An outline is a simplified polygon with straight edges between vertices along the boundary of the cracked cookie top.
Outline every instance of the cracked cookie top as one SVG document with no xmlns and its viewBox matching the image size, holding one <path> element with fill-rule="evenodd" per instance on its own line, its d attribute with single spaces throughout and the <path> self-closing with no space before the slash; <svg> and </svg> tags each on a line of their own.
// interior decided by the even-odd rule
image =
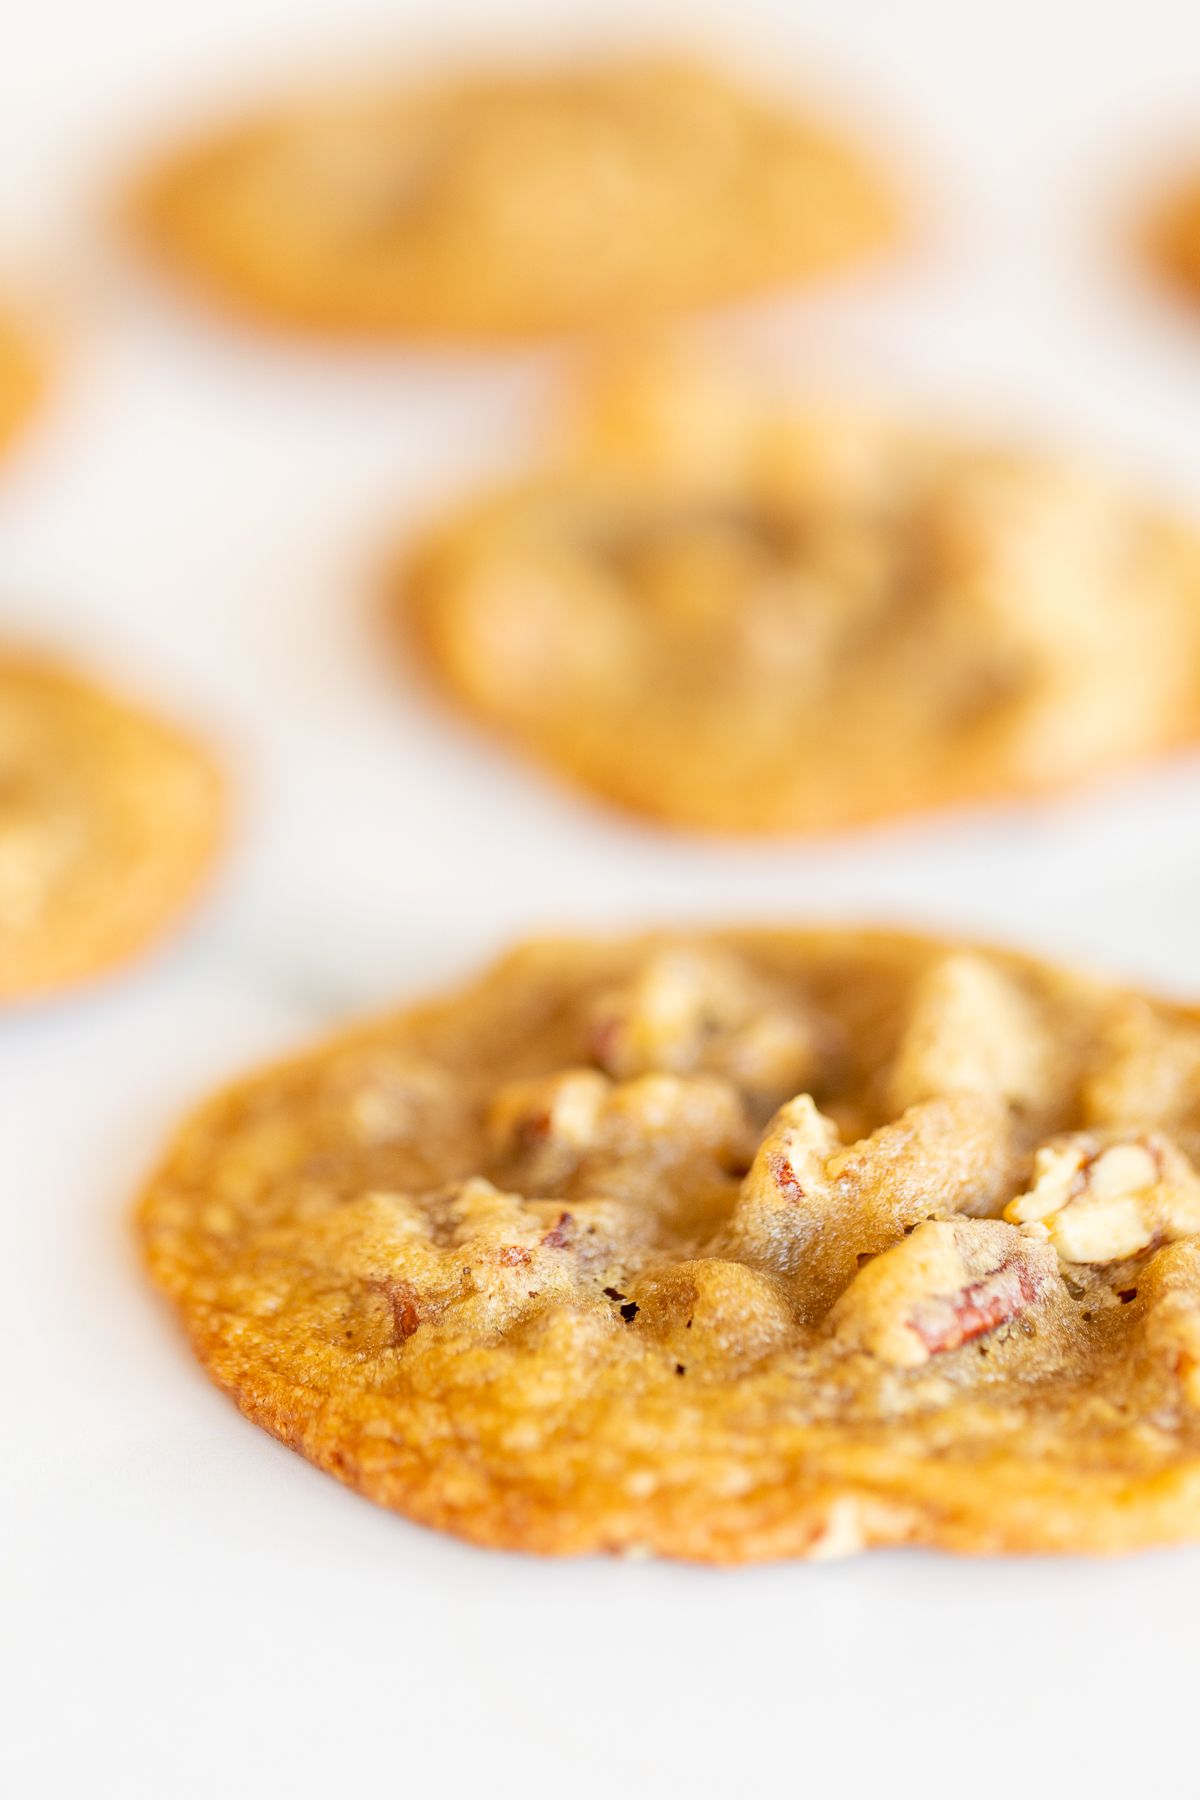
<svg viewBox="0 0 1200 1800">
<path fill-rule="evenodd" d="M 824 129 L 692 62 L 652 61 L 471 77 L 419 92 L 400 84 L 320 94 L 249 120 L 185 149 L 152 173 L 133 202 L 140 235 L 178 271 L 222 300 L 282 325 L 395 338 L 492 340 L 609 326 L 802 279 L 853 259 L 892 231 L 892 209 L 880 182 L 855 153 Z"/>
<path fill-rule="evenodd" d="M 864 414 L 773 399 L 683 356 L 614 371 L 593 389 L 556 469 L 468 505 L 401 558 L 395 596 L 431 667 L 457 700 L 541 761 L 614 802 L 693 829 L 777 833 L 829 828 L 915 809 L 1054 788 L 1196 737 L 1200 724 L 1200 534 L 1100 475 L 1044 455 L 977 443 Z"/>
<path fill-rule="evenodd" d="M 1192 1013 L 1001 953 L 871 932 L 745 932 L 530 944 L 451 998 L 367 1027 L 221 1094 L 185 1126 L 145 1194 L 139 1218 L 151 1273 L 180 1310 L 199 1355 L 247 1413 L 317 1463 L 383 1504 L 483 1543 L 553 1552 L 608 1550 L 736 1561 L 911 1541 L 963 1549 L 1108 1550 L 1200 1535 L 1200 1028 Z"/>
<path fill-rule="evenodd" d="M 213 854 L 221 811 L 220 780 L 204 752 L 169 726 L 49 661 L 0 645 L 0 1005 L 85 980 L 138 951 L 170 922 L 190 898 Z"/>
</svg>

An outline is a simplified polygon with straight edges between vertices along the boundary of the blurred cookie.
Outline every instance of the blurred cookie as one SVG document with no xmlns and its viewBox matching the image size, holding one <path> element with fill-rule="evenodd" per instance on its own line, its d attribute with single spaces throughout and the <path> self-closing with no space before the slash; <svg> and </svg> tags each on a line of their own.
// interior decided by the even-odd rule
<svg viewBox="0 0 1200 1800">
<path fill-rule="evenodd" d="M 134 199 L 135 222 L 148 244 L 187 278 L 234 307 L 285 325 L 401 339 L 497 340 L 590 328 L 748 294 L 835 268 L 873 247 L 892 230 L 892 209 L 878 175 L 826 129 L 691 62 L 653 61 L 563 71 L 471 77 L 423 91 L 387 84 L 297 101 L 186 147 L 151 174 Z"/>
<path fill-rule="evenodd" d="M 1149 234 L 1150 253 L 1159 270 L 1189 299 L 1200 302 L 1200 173 L 1173 190 L 1152 217 Z"/>
<path fill-rule="evenodd" d="M 615 802 L 687 827 L 737 832 L 800 833 L 951 803 L 1055 789 L 1200 736 L 1200 534 L 1118 485 L 1070 463 L 848 411 L 802 409 L 677 360 L 600 385 L 556 469 L 468 504 L 403 558 L 396 591 L 433 668 L 463 705 L 542 761 Z"/>
<path fill-rule="evenodd" d="M 38 360 L 21 329 L 0 313 L 0 450 L 4 447 L 15 432 L 24 422 L 35 401 L 41 380 Z"/>
<path fill-rule="evenodd" d="M 0 648 L 0 1003 L 8 1003 L 82 981 L 136 953 L 169 925 L 191 897 L 213 855 L 221 812 L 221 784 L 206 754 L 172 728 L 57 665 L 10 648 Z"/>
<path fill-rule="evenodd" d="M 1113 1551 L 1200 1534 L 1200 1016 L 1011 956 L 876 932 L 742 932 L 530 944 L 458 995 L 373 1024 L 227 1090 L 186 1123 L 142 1200 L 140 1222 L 151 1273 L 180 1311 L 198 1355 L 248 1415 L 323 1468 L 386 1506 L 481 1543 L 544 1552 L 643 1551 L 713 1561 L 832 1555 L 895 1541 L 971 1550 Z"/>
</svg>

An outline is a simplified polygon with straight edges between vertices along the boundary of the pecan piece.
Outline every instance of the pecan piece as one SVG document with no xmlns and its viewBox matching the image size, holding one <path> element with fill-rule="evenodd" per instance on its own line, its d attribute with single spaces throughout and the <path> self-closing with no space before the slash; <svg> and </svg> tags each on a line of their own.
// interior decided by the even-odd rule
<svg viewBox="0 0 1200 1800">
<path fill-rule="evenodd" d="M 726 1077 L 747 1093 L 770 1104 L 799 1089 L 811 1076 L 816 1058 L 813 1026 L 801 1009 L 775 996 L 746 963 L 717 951 L 681 946 L 654 954 L 628 984 L 599 996 L 594 1007 L 589 1047 L 599 1065 L 620 1080 L 656 1071 L 683 1074 L 706 1072 Z"/>
<path fill-rule="evenodd" d="M 834 1124 L 820 1114 L 807 1095 L 790 1102 L 775 1116 L 744 1182 L 725 1237 L 728 1251 L 757 1266 L 797 1278 L 796 1298 L 806 1319 L 818 1319 L 852 1279 L 859 1259 L 887 1250 L 902 1232 L 937 1213 L 986 1211 L 995 1205 L 1013 1173 L 1012 1130 L 1007 1106 L 992 1098 L 963 1094 L 925 1102 L 860 1142 L 842 1147 Z"/>
<path fill-rule="evenodd" d="M 850 1349 L 864 1351 L 897 1368 L 918 1368 L 940 1354 L 953 1351 L 1028 1313 L 1058 1281 L 1055 1255 L 1044 1242 L 1028 1239 L 1013 1227 L 994 1220 L 957 1219 L 920 1224 L 910 1235 L 865 1265 L 832 1309 L 827 1324 L 834 1337 Z"/>
<path fill-rule="evenodd" d="M 498 1089 L 488 1107 L 486 1125 L 493 1148 L 500 1156 L 514 1156 L 548 1147 L 581 1154 L 593 1142 L 612 1085 L 596 1070 L 579 1069 L 507 1083 Z"/>
<path fill-rule="evenodd" d="M 941 1095 L 970 1094 L 1001 1098 L 1027 1110 L 1040 1110 L 1051 1087 L 1050 1038 L 1031 1001 L 1005 971 L 980 955 L 957 953 L 933 965 L 917 982 L 907 1025 L 897 1050 L 889 1079 L 889 1097 L 897 1112 Z"/>
<path fill-rule="evenodd" d="M 939 1296 L 916 1311 L 908 1322 L 931 1355 L 957 1348 L 1011 1320 L 1038 1297 L 1040 1284 L 1025 1261 L 1014 1257 L 1000 1265 L 988 1275 L 949 1296 Z"/>
<path fill-rule="evenodd" d="M 1033 1187 L 1006 1206 L 1004 1217 L 1015 1224 L 1038 1225 L 1064 1261 L 1094 1264 L 1121 1262 L 1157 1244 L 1200 1232 L 1200 1179 L 1183 1153 L 1166 1137 L 1153 1133 L 1125 1136 L 1076 1132 L 1040 1148 L 1035 1159 Z"/>
</svg>

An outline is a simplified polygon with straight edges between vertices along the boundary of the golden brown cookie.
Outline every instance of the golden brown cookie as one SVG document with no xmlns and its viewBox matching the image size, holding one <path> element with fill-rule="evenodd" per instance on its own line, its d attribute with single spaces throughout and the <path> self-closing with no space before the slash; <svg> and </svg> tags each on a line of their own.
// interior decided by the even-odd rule
<svg viewBox="0 0 1200 1800">
<path fill-rule="evenodd" d="M 41 382 L 41 371 L 38 359 L 24 333 L 0 313 L 0 450 L 24 422 L 35 401 Z"/>
<path fill-rule="evenodd" d="M 1149 251 L 1154 264 L 1181 293 L 1192 302 L 1200 301 L 1200 173 L 1173 189 L 1151 217 L 1148 235 Z"/>
<path fill-rule="evenodd" d="M 220 781 L 207 755 L 173 728 L 52 662 L 6 647 L 0 649 L 0 1005 L 83 981 L 138 952 L 170 924 L 193 894 L 213 855 L 222 811 Z"/>
<path fill-rule="evenodd" d="M 768 399 L 699 369 L 670 363 L 604 385 L 556 469 L 471 503 L 405 556 L 394 587 L 434 670 L 464 706 L 544 763 L 618 804 L 691 828 L 770 834 L 822 829 L 938 805 L 1056 789 L 1200 736 L 1200 534 L 1098 474 L 1058 460 L 867 415 Z"/>
<path fill-rule="evenodd" d="M 250 1418 L 382 1505 L 484 1544 L 547 1552 L 645 1551 L 715 1562 L 824 1555 L 901 1541 L 965 1550 L 1112 1551 L 1200 1535 L 1200 1015 L 999 952 L 866 931 L 755 931 L 532 943 L 454 996 L 367 1026 L 227 1090 L 186 1123 L 141 1201 L 140 1225 L 151 1272 L 181 1313 L 199 1357 Z"/>
<path fill-rule="evenodd" d="M 492 341 L 592 328 L 748 294 L 827 271 L 871 249 L 892 230 L 892 207 L 875 172 L 827 130 L 693 62 L 653 61 L 468 78 L 423 91 L 392 82 L 302 99 L 188 146 L 149 175 L 134 199 L 135 226 L 154 251 L 192 282 L 236 308 L 288 326 L 400 339 Z"/>
</svg>

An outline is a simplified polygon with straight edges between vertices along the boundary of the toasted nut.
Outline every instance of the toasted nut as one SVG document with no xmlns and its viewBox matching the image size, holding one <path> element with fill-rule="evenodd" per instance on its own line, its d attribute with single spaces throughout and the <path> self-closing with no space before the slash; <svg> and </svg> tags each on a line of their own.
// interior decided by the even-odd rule
<svg viewBox="0 0 1200 1800">
<path fill-rule="evenodd" d="M 611 1083 L 596 1070 L 579 1069 L 502 1084 L 489 1105 L 486 1124 L 492 1144 L 498 1154 L 517 1154 L 548 1142 L 580 1153 L 594 1141 L 605 1104 L 610 1097 Z"/>
<path fill-rule="evenodd" d="M 840 1142 L 835 1124 L 820 1113 L 810 1095 L 801 1095 L 788 1102 L 774 1115 L 743 1184 L 742 1195 L 747 1205 L 792 1205 L 816 1198 L 828 1186 L 826 1167 Z"/>
<path fill-rule="evenodd" d="M 861 1269 L 829 1314 L 828 1329 L 849 1349 L 867 1352 L 895 1368 L 916 1368 L 1010 1322 L 1033 1306 L 1057 1275 L 1054 1253 L 1046 1246 L 995 1220 L 928 1221 Z"/>
<path fill-rule="evenodd" d="M 898 1120 L 856 1144 L 841 1146 L 835 1128 L 805 1095 L 787 1104 L 776 1116 L 743 1183 L 726 1238 L 738 1255 L 755 1264 L 795 1278 L 804 1290 L 796 1296 L 806 1317 L 817 1319 L 854 1275 L 860 1258 L 887 1250 L 905 1230 L 937 1213 L 985 1211 L 998 1200 L 997 1187 L 1012 1164 L 1010 1123 L 1006 1106 L 993 1100 L 963 1094 L 913 1107 Z"/>
<path fill-rule="evenodd" d="M 1058 1254 L 1066 1261 L 1094 1264 L 1120 1262 L 1154 1245 L 1200 1231 L 1200 1182 L 1187 1159 L 1169 1139 L 1153 1133 L 1126 1139 L 1079 1132 L 1040 1148 L 1035 1161 L 1033 1187 L 1006 1206 L 1004 1217 L 1013 1223 L 1041 1225 Z"/>
<path fill-rule="evenodd" d="M 896 1054 L 889 1082 L 891 1102 L 898 1111 L 940 1095 L 967 1094 L 994 1096 L 1028 1108 L 1044 1102 L 1049 1076 L 1049 1039 L 1029 1000 L 1006 974 L 979 955 L 953 954 L 934 965 L 916 986 L 910 1019 Z"/>
<path fill-rule="evenodd" d="M 1098 1064 L 1083 1089 L 1084 1122 L 1100 1128 L 1157 1129 L 1181 1136 L 1187 1130 L 1194 1135 L 1200 1125 L 1200 1032 L 1194 1024 L 1170 1021 L 1145 1001 L 1132 999 L 1118 1010 L 1100 1039 Z"/>
<path fill-rule="evenodd" d="M 734 958 L 712 951 L 680 949 L 654 956 L 631 984 L 601 996 L 594 1008 L 592 1046 L 597 1062 L 609 1073 L 623 1079 L 653 1071 L 680 1073 L 710 1070 L 771 1101 L 800 1088 L 813 1072 L 814 1052 L 812 1025 L 797 1011 L 769 995 L 753 971 Z"/>
</svg>

